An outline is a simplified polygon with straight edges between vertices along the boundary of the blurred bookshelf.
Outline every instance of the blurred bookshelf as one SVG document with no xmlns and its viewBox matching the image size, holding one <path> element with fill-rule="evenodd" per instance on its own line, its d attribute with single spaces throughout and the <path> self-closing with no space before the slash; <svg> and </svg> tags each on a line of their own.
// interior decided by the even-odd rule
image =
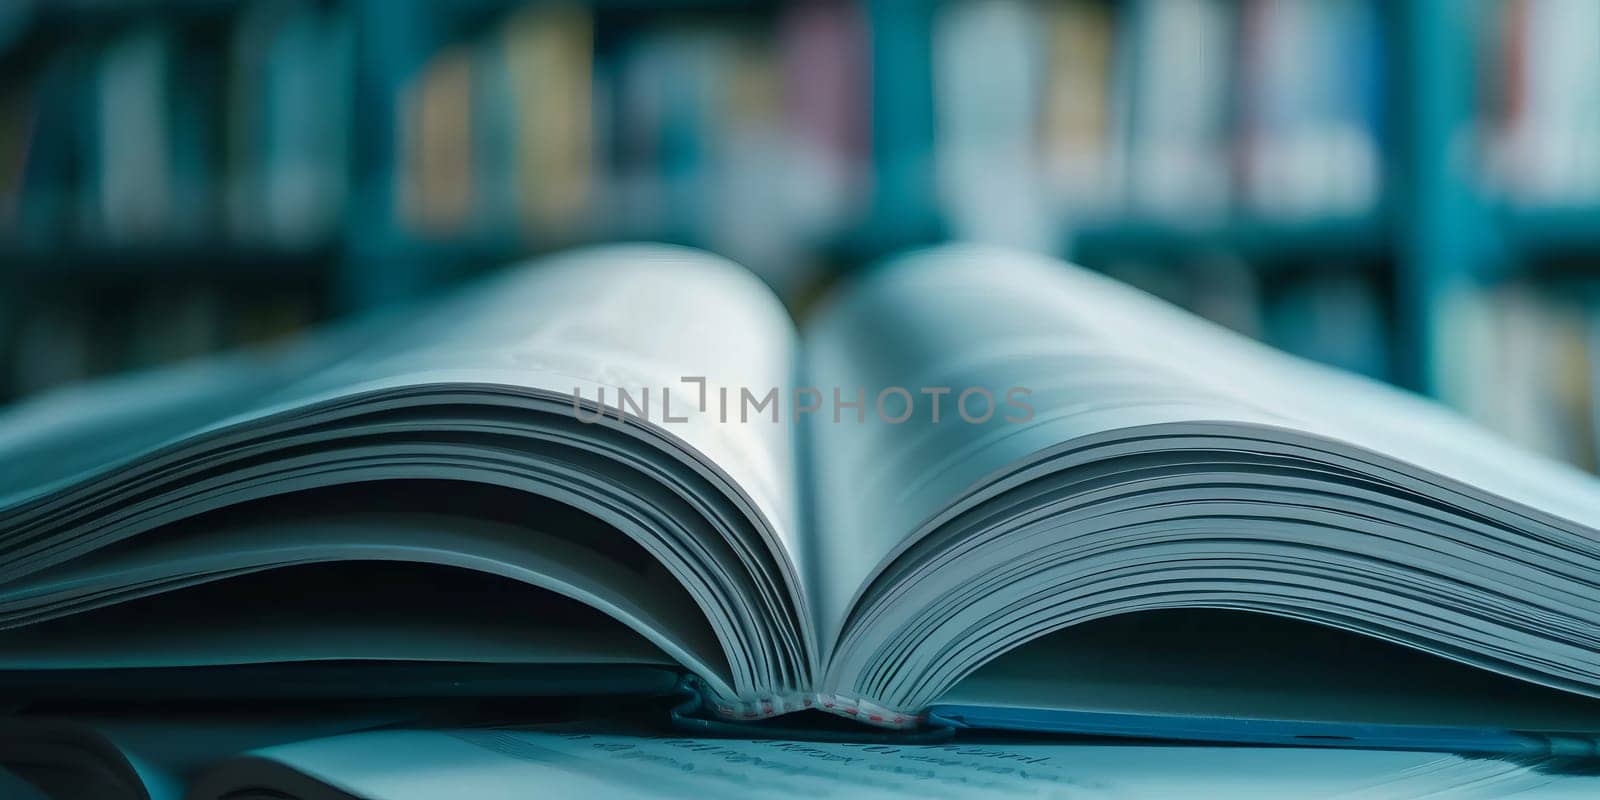
<svg viewBox="0 0 1600 800">
<path fill-rule="evenodd" d="M 671 0 L 460 0 L 46 0 L 6 4 L 0 26 L 0 401 L 78 377 L 284 335 L 339 313 L 413 299 L 497 265 L 579 243 L 643 239 L 703 246 L 752 266 L 799 307 L 833 275 L 899 249 L 953 239 L 996 241 L 1060 255 L 1132 282 L 1275 345 L 1441 397 L 1513 436 L 1593 469 L 1599 325 L 1591 332 L 1600 248 L 1600 4 L 1582 0 Z M 1542 434 L 1527 419 L 1567 420 Z"/>
</svg>

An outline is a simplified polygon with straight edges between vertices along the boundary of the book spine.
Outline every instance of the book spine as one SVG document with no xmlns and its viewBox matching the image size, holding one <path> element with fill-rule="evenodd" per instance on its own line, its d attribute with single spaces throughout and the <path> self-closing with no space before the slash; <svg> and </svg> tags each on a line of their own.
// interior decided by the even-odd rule
<svg viewBox="0 0 1600 800">
<path fill-rule="evenodd" d="M 896 710 L 866 699 L 837 693 L 814 693 L 795 692 L 752 701 L 717 697 L 701 685 L 700 690 L 708 710 L 725 720 L 746 721 L 767 719 L 798 711 L 817 710 L 887 729 L 906 730 L 918 728 L 925 723 L 927 715 Z"/>
</svg>

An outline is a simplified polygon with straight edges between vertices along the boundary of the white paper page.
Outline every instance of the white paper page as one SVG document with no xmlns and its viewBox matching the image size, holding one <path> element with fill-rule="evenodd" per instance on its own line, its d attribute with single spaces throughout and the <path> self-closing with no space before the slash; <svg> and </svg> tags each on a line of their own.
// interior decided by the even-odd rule
<svg viewBox="0 0 1600 800">
<path fill-rule="evenodd" d="M 228 371 L 199 372 L 194 383 L 159 378 L 141 382 L 135 398 L 160 397 L 163 385 L 182 395 L 205 396 L 204 404 L 149 402 L 150 412 L 133 421 L 114 413 L 97 414 L 105 431 L 136 424 L 150 435 L 117 439 L 93 460 L 72 457 L 40 486 L 24 475 L 13 495 L 0 498 L 0 513 L 44 492 L 87 479 L 111 464 L 131 462 L 186 439 L 209 434 L 222 451 L 268 417 L 286 428 L 334 418 L 360 396 L 360 409 L 405 407 L 425 436 L 434 417 L 450 418 L 449 397 L 539 408 L 537 424 L 502 426 L 538 445 L 560 436 L 565 448 L 617 463 L 594 466 L 587 484 L 606 483 L 648 513 L 656 496 L 665 496 L 685 511 L 670 520 L 641 520 L 641 531 L 675 526 L 682 552 L 704 556 L 669 564 L 699 600 L 725 588 L 718 602 L 732 619 L 713 618 L 730 649 L 772 650 L 736 668 L 731 692 L 752 702 L 771 685 L 797 691 L 811 670 L 801 579 L 794 427 L 759 414 L 741 421 L 741 392 L 783 394 L 795 371 L 796 334 L 786 312 L 771 291 L 744 268 L 716 256 L 683 248 L 632 244 L 579 251 L 514 268 L 413 315 L 304 370 L 285 370 L 275 387 L 247 381 L 243 408 Z M 16 453 L 24 463 L 38 463 L 51 453 L 24 430 L 46 421 L 62 435 L 53 444 L 73 441 L 79 414 L 49 414 L 36 410 L 0 418 L 0 442 L 31 441 L 34 450 Z M 486 449 L 444 443 L 424 454 L 388 452 L 404 477 L 451 478 L 447 465 L 484 456 Z M 579 410 L 571 394 L 616 408 L 620 388 L 635 401 L 627 424 L 612 419 L 594 426 L 594 442 L 554 415 Z M 367 480 L 389 464 L 312 474 L 314 463 L 292 479 Z M 15 571 L 45 567 L 76 543 L 44 542 Z M 107 411 L 129 400 L 121 390 L 105 395 L 86 387 L 84 407 Z M 555 475 L 543 483 L 511 474 L 531 491 L 561 491 L 580 482 Z M 183 509 L 203 511 L 219 497 L 250 497 L 251 485 L 232 496 L 218 489 Z M 22 514 L 57 516 L 49 506 L 23 509 L 12 528 L 24 527 Z M 203 458 L 172 466 L 199 469 Z M 730 496 L 696 497 L 723 489 Z M 650 477 L 629 486 L 637 471 Z M 536 454 L 520 453 L 536 467 Z M 730 541 L 708 541 L 717 532 Z"/>
<path fill-rule="evenodd" d="M 55 795 L 31 794 L 12 784 L 32 785 L 7 772 L 5 765 L 27 765 L 66 780 L 60 788 L 70 792 L 75 781 L 95 774 L 113 781 L 96 781 L 96 791 L 105 792 L 113 784 L 133 794 L 95 799 L 182 800 L 189 782 L 215 763 L 251 749 L 308 740 L 416 720 L 420 714 L 414 709 L 372 707 L 317 713 L 304 708 L 278 708 L 266 713 L 242 711 L 208 713 L 191 709 L 166 713 L 158 718 L 137 714 L 104 713 L 97 716 L 66 718 L 20 716 L 0 720 L 0 796 L 9 800 L 63 800 Z"/>
<path fill-rule="evenodd" d="M 1004 280 L 1052 287 L 1048 293 L 1063 315 L 1096 332 L 1132 362 L 1179 377 L 1198 394 L 1213 394 L 1279 418 L 1294 427 L 1384 454 L 1472 486 L 1568 519 L 1592 525 L 1600 519 L 1594 510 L 1600 502 L 1600 481 L 1576 468 L 1539 456 L 1496 435 L 1442 405 L 1373 380 L 1288 355 L 1095 274 L 1045 261 L 1021 260 Z"/>
<path fill-rule="evenodd" d="M 607 405 L 616 406 L 616 388 L 625 389 L 635 401 L 647 389 L 650 396 L 642 415 L 706 455 L 754 499 L 792 554 L 798 553 L 792 425 L 771 423 L 766 417 L 738 420 L 740 387 L 760 393 L 792 384 L 798 339 L 792 322 L 776 296 L 743 267 L 703 252 L 666 246 L 624 245 L 585 250 L 545 259 L 536 270 L 512 270 L 427 313 L 385 341 L 276 394 L 269 402 L 293 403 L 357 387 L 397 386 L 447 381 L 501 383 L 570 396 L 576 388 L 585 400 L 594 400 L 604 387 Z M 726 421 L 718 395 L 723 388 L 733 392 Z M 702 411 L 699 382 L 683 383 L 685 377 L 705 379 L 706 405 Z M 671 389 L 668 404 L 662 402 L 662 389 Z"/>
<path fill-rule="evenodd" d="M 536 270 L 508 273 L 427 314 L 384 343 L 285 390 L 270 401 L 286 408 L 361 391 L 401 390 L 438 384 L 508 386 L 567 402 L 574 393 L 593 401 L 606 391 L 606 405 L 615 405 L 618 388 L 651 400 L 636 413 L 669 437 L 664 453 L 680 442 L 696 453 L 692 466 L 713 469 L 748 498 L 756 540 L 740 544 L 756 553 L 748 563 L 726 565 L 730 571 L 754 568 L 751 583 L 764 594 L 746 616 L 774 652 L 772 678 L 758 674 L 750 683 L 779 685 L 780 697 L 735 681 L 741 702 L 794 701 L 815 650 L 804 610 L 808 604 L 799 523 L 795 428 L 780 416 L 740 415 L 742 392 L 786 394 L 796 368 L 798 339 L 788 315 L 773 293 L 743 267 L 700 251 L 663 246 L 625 245 L 579 251 L 542 260 Z"/>
<path fill-rule="evenodd" d="M 389 316 L 365 320 L 285 344 L 281 348 L 236 353 L 62 387 L 0 409 L 0 511 L 196 431 L 199 427 L 245 413 L 261 404 L 262 398 L 315 370 L 330 365 L 393 324 Z"/>
<path fill-rule="evenodd" d="M 1593 519 L 1600 502 L 1600 483 L 1574 470 L 1524 453 L 1439 407 L 1405 393 L 1278 353 L 1123 285 L 1052 259 L 980 247 L 955 246 L 914 254 L 853 289 L 806 329 L 808 380 L 821 386 L 866 387 L 869 405 L 864 424 L 817 415 L 812 421 L 818 504 L 815 568 L 825 641 L 840 627 L 854 596 L 871 574 L 921 526 L 957 497 L 1034 453 L 1084 436 L 1143 425 L 1205 421 L 1271 426 L 1306 431 L 1385 455 L 1570 520 Z M 1002 404 L 986 424 L 968 424 L 957 417 L 956 396 L 967 387 L 985 388 L 1000 404 L 1008 388 L 1023 388 L 1032 416 L 1014 424 L 1004 417 L 1026 415 Z M 917 414 L 905 423 L 887 424 L 871 408 L 873 393 L 891 386 L 906 387 L 918 401 Z M 929 423 L 927 389 L 944 389 L 942 422 Z"/>
<path fill-rule="evenodd" d="M 644 737 L 503 730 L 373 732 L 267 748 L 254 754 L 359 796 L 377 800 L 419 800 L 458 796 L 484 800 L 524 800 L 532 790 L 566 796 L 731 798 L 1130 798 L 1209 796 L 1234 798 L 1391 797 L 1497 797 L 1521 790 L 1519 797 L 1573 797 L 1600 790 L 1600 777 L 1564 777 L 1542 774 L 1520 764 L 1442 754 L 1321 749 L 1192 748 L 1061 744 L 960 744 L 920 746 Z"/>
<path fill-rule="evenodd" d="M 1149 368 L 1120 354 L 1114 338 L 1077 317 L 1064 299 L 1049 291 L 1051 276 L 1036 265 L 1010 266 L 1014 254 L 975 248 L 947 248 L 914 255 L 847 291 L 806 329 L 808 380 L 830 393 L 837 387 L 847 396 L 864 388 L 869 406 L 866 413 L 818 414 L 809 419 L 817 510 L 816 573 L 823 642 L 833 642 L 855 597 L 876 568 L 918 528 L 961 494 L 1029 455 L 1076 438 L 1126 426 L 1202 418 L 1265 420 L 1272 418 L 1229 397 L 1197 389 L 1179 375 Z M 909 419 L 895 423 L 903 401 L 885 400 L 886 419 L 876 408 L 876 396 L 891 387 L 905 389 L 916 401 Z M 1027 408 L 1006 403 L 1008 391 L 1022 390 L 1012 398 Z M 996 270 L 984 269 L 983 258 L 999 261 Z M 960 396 L 970 391 L 965 415 Z"/>
<path fill-rule="evenodd" d="M 122 602 L 140 594 L 171 591 L 229 575 L 322 562 L 388 561 L 438 565 L 482 573 L 483 579 L 508 578 L 576 599 L 616 619 L 700 674 L 717 675 L 726 671 L 725 659 L 705 621 L 679 585 L 655 562 L 635 566 L 538 529 L 471 519 L 379 512 L 322 516 L 205 530 L 204 534 L 162 538 L 143 548 L 91 555 L 0 589 L 0 622 L 12 622 L 10 614 L 50 612 L 51 604 L 72 604 L 74 614 L 85 610 L 80 596 L 121 590 L 103 602 Z M 419 620 L 407 614 L 353 619 L 337 607 L 296 623 L 280 619 L 272 626 L 257 618 L 248 629 L 211 630 L 187 618 L 165 620 L 161 630 L 91 632 L 92 636 L 70 639 L 57 629 L 37 636 L 29 628 L 0 632 L 0 664 L 15 669 L 90 663 L 149 663 L 153 655 L 166 664 L 273 660 L 288 652 L 303 658 L 314 652 L 380 657 L 382 653 L 410 653 L 407 657 L 535 663 L 668 663 L 656 649 L 618 629 L 583 631 L 544 630 L 538 606 L 504 609 L 503 617 Z"/>
<path fill-rule="evenodd" d="M 352 392 L 452 381 L 501 384 L 570 395 L 576 387 L 590 401 L 603 386 L 613 407 L 620 386 L 636 401 L 647 389 L 651 397 L 643 415 L 703 453 L 753 499 L 790 554 L 798 553 L 792 426 L 761 420 L 739 423 L 739 389 L 784 391 L 792 382 L 797 339 L 791 320 L 773 293 L 744 268 L 709 254 L 666 246 L 630 245 L 591 249 L 545 259 L 535 269 L 514 268 L 409 319 L 386 318 L 339 331 L 335 342 L 321 341 L 277 359 L 230 358 L 75 387 L 0 413 L 0 510 L 154 448 L 206 430 Z M 732 388 L 731 420 L 720 421 L 719 389 Z M 699 408 L 700 383 L 683 383 L 685 377 L 703 379 L 708 396 L 705 411 Z M 660 400 L 666 388 L 672 389 L 670 408 Z"/>
</svg>

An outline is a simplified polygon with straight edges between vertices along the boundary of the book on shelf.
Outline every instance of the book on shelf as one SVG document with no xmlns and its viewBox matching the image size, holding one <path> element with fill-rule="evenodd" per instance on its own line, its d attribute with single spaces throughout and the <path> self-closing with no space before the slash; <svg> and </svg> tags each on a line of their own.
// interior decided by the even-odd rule
<svg viewBox="0 0 1600 800">
<path fill-rule="evenodd" d="M 1387 98 L 1392 78 L 1381 4 L 1363 0 L 1228 3 L 1215 0 L 1155 0 L 1144 2 L 987 0 L 945 5 L 936 12 L 933 50 L 938 166 L 947 187 L 940 195 L 954 229 L 972 238 L 1018 243 L 1059 234 L 1050 222 L 1070 228 L 1132 218 L 1201 229 L 1226 223 L 1231 214 L 1277 221 L 1356 217 L 1375 212 L 1382 201 Z"/>
<path fill-rule="evenodd" d="M 247 234 L 291 245 L 313 243 L 336 232 L 345 215 L 352 131 L 354 34 L 347 13 L 294 3 L 283 5 L 264 4 L 241 16 L 236 26 L 238 66 L 249 70 L 261 84 L 238 86 L 233 99 L 239 122 L 252 121 L 260 127 L 254 132 L 235 126 L 233 147 L 259 185 L 248 187 L 235 223 Z M 253 114 L 241 106 L 258 104 Z"/>
<path fill-rule="evenodd" d="M 1063 202 L 1072 209 L 1094 209 L 1110 202 L 1112 187 L 1116 182 L 1115 164 L 1119 158 L 1112 139 L 1111 71 L 1113 67 L 1113 8 L 1096 0 L 1076 0 L 1064 3 L 1051 3 L 1043 9 L 1049 79 L 1044 82 L 1045 96 L 1041 99 L 1039 136 L 1042 161 L 1051 186 L 1063 195 Z"/>
<path fill-rule="evenodd" d="M 1030 8 L 1022 3 L 997 1 L 950 4 L 940 9 L 933 30 L 933 83 L 935 91 L 937 192 L 955 237 L 1048 250 L 1056 233 L 1038 176 L 1034 148 L 1038 95 L 1042 92 L 1041 48 L 1032 45 L 1038 30 Z"/>
<path fill-rule="evenodd" d="M 1229 205 L 1231 187 L 1227 155 L 1233 109 L 1229 96 L 1235 35 L 1234 14 L 1230 5 L 1218 0 L 1178 0 L 1174 2 L 1143 2 L 1129 5 L 1119 43 L 1127 69 L 1119 79 L 1127 80 L 1128 208 L 1132 213 L 1179 219 L 1212 218 Z"/>
<path fill-rule="evenodd" d="M 298 247 L 319 243 L 333 232 L 344 210 L 350 129 L 352 30 L 344 12 L 309 2 L 243 4 L 236 15 L 215 19 L 139 18 L 104 35 L 73 37 L 32 57 L 26 47 L 0 98 L 7 111 L 0 132 L 0 232 L 6 245 L 43 250 L 65 244 L 85 249 L 131 246 L 142 248 L 230 242 Z"/>
<path fill-rule="evenodd" d="M 663 237 L 695 241 L 738 257 L 776 285 L 803 283 L 803 255 L 856 222 L 865 188 L 869 100 L 858 72 L 868 59 L 864 14 L 855 3 L 829 1 L 729 17 L 695 17 L 625 24 L 597 9 L 529 7 L 494 20 L 486 29 L 441 48 L 403 87 L 395 140 L 401 144 L 394 188 L 402 228 L 446 241 L 485 235 L 494 239 L 567 242 L 588 238 Z"/>
<path fill-rule="evenodd" d="M 1318 0 L 1288 3 L 1257 0 L 1243 5 L 1239 156 L 1244 204 L 1254 213 L 1268 217 L 1308 218 L 1357 216 L 1372 212 L 1381 200 L 1386 100 L 1390 78 L 1381 4 L 1360 0 Z"/>
<path fill-rule="evenodd" d="M 121 36 L 98 55 L 92 118 L 95 138 L 88 165 L 93 184 L 81 197 L 83 226 L 94 236 L 118 241 L 149 240 L 162 232 L 174 211 L 174 144 L 169 127 L 170 84 L 174 74 L 175 44 L 170 30 L 152 25 Z"/>
<path fill-rule="evenodd" d="M 463 228 L 474 212 L 474 178 L 472 142 L 474 123 L 472 100 L 472 60 L 466 49 L 457 45 L 435 55 L 413 84 L 407 87 L 401 101 L 405 121 L 399 141 L 400 158 L 397 171 L 400 219 L 419 230 L 446 232 Z"/>
<path fill-rule="evenodd" d="M 572 252 L 509 271 L 417 312 L 352 321 L 297 346 L 64 390 L 12 407 L 0 429 L 0 690 L 87 701 L 183 697 L 624 694 L 681 685 L 680 725 L 748 730 L 753 721 L 818 710 L 878 729 L 1047 731 L 1214 741 L 1538 753 L 1594 746 L 1600 733 L 1597 479 L 1525 452 L 1419 397 L 1279 353 L 1108 279 L 1047 258 L 967 245 L 907 254 L 845 286 L 799 329 L 764 283 L 734 263 L 690 249 L 631 244 Z"/>
<path fill-rule="evenodd" d="M 1600 152 L 1593 144 L 1600 139 L 1600 57 L 1588 33 L 1600 25 L 1600 6 L 1580 0 L 1521 0 L 1479 7 L 1478 79 L 1481 83 L 1479 119 L 1484 151 L 1483 178 L 1490 195 L 1516 206 L 1585 206 L 1600 202 Z"/>
</svg>

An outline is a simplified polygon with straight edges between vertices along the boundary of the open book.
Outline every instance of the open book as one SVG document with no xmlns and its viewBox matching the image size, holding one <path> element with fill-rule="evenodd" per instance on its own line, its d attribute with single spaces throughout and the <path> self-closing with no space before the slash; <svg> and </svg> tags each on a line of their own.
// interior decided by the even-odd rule
<svg viewBox="0 0 1600 800">
<path fill-rule="evenodd" d="M 650 692 L 688 675 L 710 715 L 740 721 L 814 708 L 890 728 L 978 727 L 1226 740 L 1516 751 L 1594 748 L 1600 713 L 1600 482 L 1517 450 L 1420 398 L 1278 354 L 1114 282 L 1049 259 L 966 246 L 905 255 L 846 286 L 799 331 L 775 296 L 739 266 L 693 250 L 622 245 L 568 254 L 504 274 L 425 310 L 347 325 L 302 347 L 67 390 L 14 408 L 0 425 L 0 685 L 76 697 L 234 690 L 242 694 Z"/>
</svg>

